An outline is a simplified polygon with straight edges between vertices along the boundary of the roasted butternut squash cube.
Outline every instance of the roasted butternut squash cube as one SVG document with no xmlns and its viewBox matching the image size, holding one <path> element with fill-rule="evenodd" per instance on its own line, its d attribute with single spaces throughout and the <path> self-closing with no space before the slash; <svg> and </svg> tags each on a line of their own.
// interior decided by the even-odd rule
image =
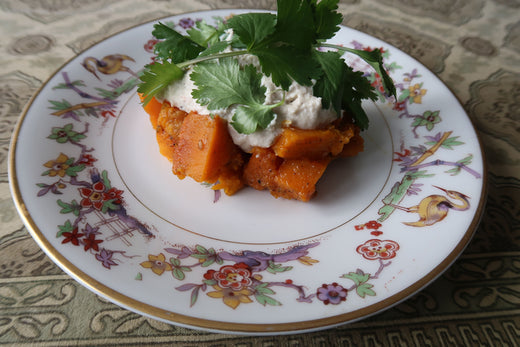
<svg viewBox="0 0 520 347">
<path fill-rule="evenodd" d="M 181 178 L 188 176 L 199 182 L 214 183 L 218 180 L 219 176 L 233 157 L 235 146 L 227 130 L 227 122 L 216 115 L 214 118 L 194 112 L 190 112 L 183 121 L 178 134 L 173 150 L 172 163 L 172 172 Z"/>
<path fill-rule="evenodd" d="M 300 158 L 321 159 L 330 155 L 335 156 L 339 154 L 343 149 L 344 145 L 348 143 L 350 139 L 354 134 L 349 128 L 344 131 L 332 127 L 325 129 L 307 129 L 285 128 L 275 142 L 272 147 L 276 155 L 285 159 L 296 159 Z"/>
<path fill-rule="evenodd" d="M 294 199 L 306 202 L 310 200 L 316 193 L 316 184 L 322 176 L 331 160 L 330 158 L 326 158 L 318 160 L 304 159 L 285 159 L 278 169 L 278 174 L 275 178 L 275 187 L 271 190 L 271 194 L 276 197 L 282 197 L 288 199 Z"/>
</svg>

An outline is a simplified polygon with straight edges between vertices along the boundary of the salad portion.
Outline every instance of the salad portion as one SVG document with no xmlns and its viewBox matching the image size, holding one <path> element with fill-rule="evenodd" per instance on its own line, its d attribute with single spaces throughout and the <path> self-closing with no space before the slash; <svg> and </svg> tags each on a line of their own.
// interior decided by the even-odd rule
<svg viewBox="0 0 520 347">
<path fill-rule="evenodd" d="M 363 100 L 377 98 L 374 88 L 361 72 L 354 71 L 342 57 L 345 53 L 356 54 L 370 64 L 380 76 L 386 92 L 395 96 L 395 88 L 384 68 L 380 50 L 364 51 L 326 43 L 339 29 L 343 17 L 337 11 L 337 0 L 279 0 L 277 13 L 245 13 L 221 20 L 214 26 L 201 21 L 184 34 L 163 23 L 157 23 L 152 33 L 157 40 L 154 62 L 146 66 L 138 89 L 144 108 L 150 114 L 152 125 L 156 131 L 160 150 L 172 163 L 172 170 L 179 178 L 190 177 L 198 182 L 211 184 L 213 189 L 232 195 L 245 186 L 269 190 L 273 196 L 308 201 L 313 197 L 316 191 L 315 187 L 331 160 L 356 155 L 363 149 L 363 140 L 360 133 L 368 127 L 368 118 L 362 107 Z"/>
</svg>

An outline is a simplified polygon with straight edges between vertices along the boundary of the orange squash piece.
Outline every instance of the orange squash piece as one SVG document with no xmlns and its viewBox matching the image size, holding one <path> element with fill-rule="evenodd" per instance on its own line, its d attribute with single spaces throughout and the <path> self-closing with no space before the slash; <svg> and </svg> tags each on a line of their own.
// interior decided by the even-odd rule
<svg viewBox="0 0 520 347">
<path fill-rule="evenodd" d="M 177 138 L 184 120 L 188 114 L 188 113 L 175 107 L 171 107 L 168 103 L 164 103 L 157 118 L 156 125 L 156 136 L 159 147 L 160 153 L 166 157 L 171 161 L 173 161 L 173 152 Z"/>
<path fill-rule="evenodd" d="M 173 150 L 172 170 L 180 179 L 189 176 L 198 182 L 215 183 L 225 168 L 227 164 L 231 162 L 234 151 L 234 145 L 227 129 L 227 122 L 217 116 L 211 118 L 205 115 L 201 115 L 195 112 L 190 112 L 183 121 L 178 134 Z"/>
<path fill-rule="evenodd" d="M 153 128 L 155 129 L 157 124 L 157 119 L 161 110 L 163 106 L 163 103 L 158 101 L 154 96 L 148 103 L 147 105 L 143 105 L 143 109 L 150 115 L 150 119 L 152 123 Z M 143 95 L 139 93 L 139 97 L 142 103 L 144 99 Z"/>
<path fill-rule="evenodd" d="M 258 190 L 271 189 L 275 184 L 275 178 L 278 173 L 278 169 L 283 161 L 283 159 L 276 156 L 276 154 L 269 148 L 254 147 L 252 150 L 251 156 L 244 169 L 243 177 L 246 184 Z"/>
<path fill-rule="evenodd" d="M 271 190 L 271 194 L 276 197 L 282 197 L 288 199 L 294 199 L 306 202 L 310 200 L 316 193 L 316 185 L 318 181 L 322 176 L 331 160 L 330 158 L 326 158 L 318 160 L 314 160 L 304 158 L 300 159 L 288 159 L 283 162 L 279 168 L 278 174 L 275 178 L 275 187 Z"/>
<path fill-rule="evenodd" d="M 354 135 L 350 140 L 348 144 L 346 144 L 341 152 L 338 156 L 339 157 L 352 157 L 357 155 L 364 150 L 364 140 L 362 136 L 360 134 L 360 129 L 356 126 L 354 130 Z"/>
<path fill-rule="evenodd" d="M 333 127 L 326 129 L 309 129 L 285 128 L 275 142 L 272 147 L 277 156 L 287 159 L 307 158 L 314 159 L 320 159 L 330 155 L 335 156 L 341 153 L 345 144 L 349 142 L 354 133 L 351 129 L 346 129 L 345 131 L 341 131 Z"/>
<path fill-rule="evenodd" d="M 327 166 L 332 161 L 330 157 L 314 160 L 308 158 L 292 159 L 284 159 L 279 157 L 269 148 L 264 148 L 254 147 L 251 157 L 244 170 L 244 180 L 246 184 L 258 190 L 268 189 L 273 196 L 304 201 L 309 201 L 316 192 L 316 184 L 323 174 Z"/>
</svg>

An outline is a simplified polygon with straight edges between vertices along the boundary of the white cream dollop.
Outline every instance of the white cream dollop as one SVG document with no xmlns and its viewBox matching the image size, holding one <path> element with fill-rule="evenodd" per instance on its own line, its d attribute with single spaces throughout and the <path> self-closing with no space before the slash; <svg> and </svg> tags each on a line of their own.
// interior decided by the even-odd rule
<svg viewBox="0 0 520 347">
<path fill-rule="evenodd" d="M 194 111 L 200 114 L 216 115 L 228 121 L 229 132 L 235 144 L 246 152 L 250 152 L 254 146 L 269 148 L 285 126 L 291 126 L 302 129 L 314 129 L 329 123 L 337 118 L 336 112 L 330 109 L 323 109 L 321 98 L 313 95 L 311 86 L 302 86 L 294 81 L 285 93 L 285 100 L 283 104 L 273 109 L 275 116 L 273 120 L 266 128 L 250 134 L 240 134 L 232 127 L 231 122 L 235 107 L 230 107 L 226 109 L 209 111 L 205 106 L 198 104 L 191 94 L 196 86 L 190 78 L 191 68 L 189 68 L 181 79 L 173 83 L 163 92 L 162 99 L 167 100 L 171 105 L 187 112 Z M 274 84 L 271 77 L 264 75 L 261 82 L 266 88 L 265 97 L 265 105 L 276 104 L 283 100 L 284 96 L 283 90 Z M 258 68 L 260 66 L 257 56 L 247 54 L 236 57 L 242 66 L 252 64 Z"/>
</svg>

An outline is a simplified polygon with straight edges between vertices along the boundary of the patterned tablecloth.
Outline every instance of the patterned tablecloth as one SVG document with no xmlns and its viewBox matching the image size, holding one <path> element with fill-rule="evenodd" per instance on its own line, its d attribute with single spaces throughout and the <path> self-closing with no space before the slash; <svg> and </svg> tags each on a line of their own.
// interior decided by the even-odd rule
<svg viewBox="0 0 520 347">
<path fill-rule="evenodd" d="M 170 325 L 132 313 L 100 298 L 62 272 L 42 251 L 28 233 L 17 213 L 9 191 L 7 168 L 9 144 L 13 129 L 25 105 L 51 75 L 72 57 L 108 36 L 135 25 L 168 15 L 200 10 L 223 8 L 252 8 L 275 9 L 275 0 L 180 0 L 176 1 L 114 0 L 1 0 L 0 5 L 0 250 L 0 345 L 120 345 L 251 346 L 415 345 L 420 346 L 518 346 L 520 341 L 520 3 L 516 0 L 341 0 L 339 9 L 344 15 L 344 24 L 381 39 L 399 48 L 420 61 L 441 78 L 456 95 L 469 115 L 480 135 L 488 166 L 488 200 L 482 222 L 469 246 L 453 266 L 432 284 L 408 300 L 383 313 L 355 323 L 317 332 L 287 336 L 247 337 L 196 331 Z"/>
</svg>

